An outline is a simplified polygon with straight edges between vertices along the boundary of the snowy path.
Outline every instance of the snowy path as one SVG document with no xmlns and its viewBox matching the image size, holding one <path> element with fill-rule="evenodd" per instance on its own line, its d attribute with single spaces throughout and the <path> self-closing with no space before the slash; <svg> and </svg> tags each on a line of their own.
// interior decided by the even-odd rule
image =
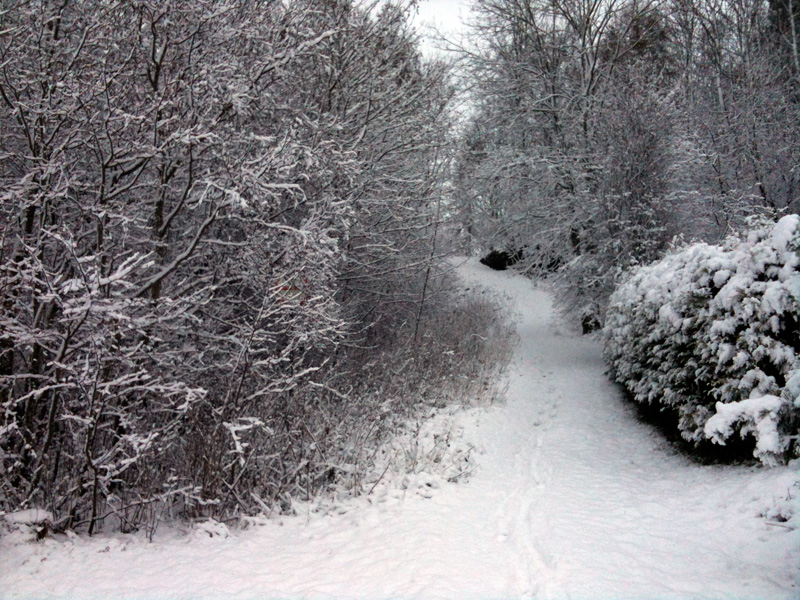
<svg viewBox="0 0 800 600">
<path fill-rule="evenodd" d="M 520 342 L 505 405 L 467 411 L 458 418 L 465 439 L 479 447 L 478 470 L 467 484 L 442 486 L 426 498 L 398 490 L 355 504 L 351 511 L 337 516 L 287 519 L 222 539 L 172 535 L 153 544 L 123 536 L 0 547 L 0 598 L 451 598 L 632 599 L 797 598 L 800 561 L 799 516 L 782 523 L 767 522 L 781 512 L 787 517 L 797 499 L 798 465 L 772 470 L 697 466 L 674 454 L 650 429 L 638 423 L 605 376 L 598 344 L 557 331 L 548 295 L 518 276 L 494 273 L 472 262 L 462 269 L 466 276 L 505 290 L 518 303 Z"/>
</svg>

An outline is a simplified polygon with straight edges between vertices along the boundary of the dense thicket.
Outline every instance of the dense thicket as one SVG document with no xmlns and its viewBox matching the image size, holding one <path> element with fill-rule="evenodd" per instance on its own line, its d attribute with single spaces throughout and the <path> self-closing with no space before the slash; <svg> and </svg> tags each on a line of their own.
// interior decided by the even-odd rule
<svg viewBox="0 0 800 600">
<path fill-rule="evenodd" d="M 755 455 L 768 464 L 799 453 L 800 420 L 800 217 L 790 214 L 771 227 L 755 229 L 744 239 L 729 238 L 724 245 L 697 244 L 676 252 L 651 265 L 636 269 L 611 297 L 605 329 L 605 357 L 612 377 L 623 385 L 636 401 L 655 406 L 678 417 L 677 425 L 683 437 L 695 443 L 711 440 L 724 444 L 729 439 L 751 437 L 755 443 Z"/>
<path fill-rule="evenodd" d="M 421 61 L 400 7 L 362 9 L 349 0 L 136 0 L 4 0 L 0 6 L 0 494 L 0 510 L 41 507 L 54 513 L 57 527 L 87 527 L 90 533 L 109 516 L 125 529 L 155 523 L 163 511 L 190 516 L 288 509 L 296 496 L 309 497 L 336 484 L 357 488 L 367 467 L 371 443 L 418 402 L 481 387 L 491 364 L 485 353 L 495 326 L 485 304 L 469 301 L 449 307 L 436 249 L 437 201 L 452 91 L 443 65 Z"/>
<path fill-rule="evenodd" d="M 800 63 L 800 3 L 796 0 L 486 0 L 475 3 L 474 46 L 464 52 L 474 112 L 465 134 L 455 175 L 463 243 L 470 248 L 525 248 L 529 268 L 542 269 L 563 264 L 558 281 L 562 304 L 569 312 L 603 320 L 608 297 L 626 268 L 661 257 L 675 234 L 715 243 L 744 225 L 750 215 L 778 216 L 800 210 Z"/>
</svg>

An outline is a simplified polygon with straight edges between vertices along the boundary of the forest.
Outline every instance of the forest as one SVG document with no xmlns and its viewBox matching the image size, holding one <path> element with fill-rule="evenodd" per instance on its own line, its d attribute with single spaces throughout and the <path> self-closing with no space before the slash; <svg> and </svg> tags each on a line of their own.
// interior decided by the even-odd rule
<svg viewBox="0 0 800 600">
<path fill-rule="evenodd" d="M 682 414 L 685 435 L 724 441 L 737 421 L 743 437 L 769 420 L 780 443 L 756 439 L 763 462 L 777 462 L 795 452 L 800 409 L 797 260 L 800 202 L 800 3 L 796 0 L 481 0 L 474 3 L 470 44 L 442 41 L 449 51 L 438 58 L 423 56 L 411 18 L 419 2 L 327 0 L 1 0 L 0 16 L 0 512 L 36 508 L 50 512 L 55 530 L 151 529 L 161 520 L 290 512 L 295 499 L 369 493 L 379 444 L 423 409 L 461 401 L 491 402 L 514 340 L 501 299 L 462 294 L 447 257 L 504 249 L 522 258 L 515 268 L 552 286 L 565 320 L 588 333 L 605 325 L 612 376 L 635 392 L 644 368 L 626 363 L 627 320 L 640 318 L 635 287 L 643 265 L 678 255 L 693 244 L 726 249 L 726 261 L 706 265 L 705 296 L 717 294 L 751 248 L 770 246 L 772 254 L 752 268 L 753 281 L 772 281 L 779 298 L 759 333 L 782 344 L 769 365 L 753 357 L 764 377 L 735 393 L 708 384 L 701 393 L 741 409 L 707 426 L 715 403 Z M 753 312 L 728 333 L 747 337 Z M 724 338 L 712 350 L 732 352 L 739 339 Z M 777 401 L 745 404 L 752 390 Z M 721 316 L 703 312 L 712 331 Z M 738 380 L 757 377 L 745 368 Z"/>
</svg>

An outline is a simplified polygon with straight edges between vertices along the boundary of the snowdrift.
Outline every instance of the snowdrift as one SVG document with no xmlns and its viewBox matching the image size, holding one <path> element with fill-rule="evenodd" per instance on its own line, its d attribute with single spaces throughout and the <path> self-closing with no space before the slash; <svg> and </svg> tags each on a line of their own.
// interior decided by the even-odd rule
<svg viewBox="0 0 800 600">
<path fill-rule="evenodd" d="M 613 379 L 623 385 L 637 402 L 653 404 L 677 414 L 680 434 L 696 444 L 709 440 L 722 445 L 733 439 L 755 439 L 754 455 L 766 464 L 775 464 L 798 454 L 797 434 L 800 415 L 800 216 L 788 215 L 775 224 L 752 231 L 744 238 L 731 238 L 721 245 L 696 244 L 674 253 L 656 263 L 635 269 L 612 295 L 604 331 L 604 356 Z"/>
</svg>

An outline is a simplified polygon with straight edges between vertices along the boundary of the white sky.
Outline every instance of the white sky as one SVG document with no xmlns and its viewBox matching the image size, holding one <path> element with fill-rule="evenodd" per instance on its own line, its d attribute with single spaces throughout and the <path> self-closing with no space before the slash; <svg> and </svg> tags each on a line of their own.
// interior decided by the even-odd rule
<svg viewBox="0 0 800 600">
<path fill-rule="evenodd" d="M 423 37 L 422 50 L 426 53 L 435 53 L 435 42 L 429 38 L 428 33 L 432 34 L 431 28 L 436 28 L 447 38 L 458 40 L 462 33 L 462 21 L 468 17 L 470 6 L 474 0 L 421 0 L 419 4 L 419 13 L 415 20 L 415 25 L 419 26 L 419 32 Z"/>
</svg>

